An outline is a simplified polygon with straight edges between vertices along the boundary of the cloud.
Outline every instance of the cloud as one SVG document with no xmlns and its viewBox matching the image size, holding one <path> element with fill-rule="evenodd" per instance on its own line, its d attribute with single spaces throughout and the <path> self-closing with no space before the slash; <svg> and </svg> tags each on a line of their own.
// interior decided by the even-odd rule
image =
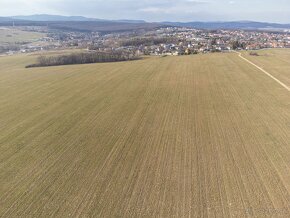
<svg viewBox="0 0 290 218">
<path fill-rule="evenodd" d="M 186 2 L 188 2 L 196 4 L 207 4 L 211 2 L 207 1 L 202 1 L 190 0 L 186 0 Z"/>
<path fill-rule="evenodd" d="M 164 11 L 160 8 L 156 7 L 148 7 L 147 8 L 139 9 L 138 11 L 143 12 L 156 13 Z"/>
<path fill-rule="evenodd" d="M 183 1 L 178 1 L 162 0 L 164 1 L 160 1 L 153 3 L 146 7 L 137 9 L 139 12 L 150 13 L 160 13 L 169 14 L 186 13 L 190 13 L 195 11 L 196 10 L 201 8 L 201 6 L 211 3 L 207 1 L 185 0 Z"/>
<path fill-rule="evenodd" d="M 162 21 L 166 20 L 177 21 L 194 21 L 198 20 L 202 21 L 225 20 L 240 20 L 244 19 L 251 20 L 263 20 L 267 21 L 272 20 L 278 22 L 290 22 L 289 13 L 290 15 L 290 5 L 289 0 L 264 0 L 262 3 L 261 0 L 138 0 L 52 0 L 0 0 L 0 16 L 36 14 L 48 13 L 50 14 L 73 15 L 79 15 L 98 18 L 109 19 L 142 19 L 150 21 Z"/>
</svg>

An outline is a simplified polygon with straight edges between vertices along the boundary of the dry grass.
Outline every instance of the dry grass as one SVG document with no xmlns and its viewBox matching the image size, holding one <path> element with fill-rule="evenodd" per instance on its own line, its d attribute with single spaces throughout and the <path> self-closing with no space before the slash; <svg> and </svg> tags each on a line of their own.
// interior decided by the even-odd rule
<svg viewBox="0 0 290 218">
<path fill-rule="evenodd" d="M 289 88 L 290 86 L 290 53 L 289 49 L 272 49 L 270 50 L 264 50 L 257 52 L 260 56 L 250 56 L 249 53 L 244 53 L 245 57 L 250 60 L 252 61 L 271 73 L 274 76 L 285 83 Z"/>
<path fill-rule="evenodd" d="M 26 64 L 33 62 L 34 56 L 16 56 L 0 58 L 0 185 L 0 217 L 171 217 L 290 217 L 290 99 L 289 92 L 252 66 L 246 63 L 235 54 L 213 54 L 183 57 L 153 58 L 132 62 L 42 68 L 34 69 L 23 69 Z"/>
</svg>

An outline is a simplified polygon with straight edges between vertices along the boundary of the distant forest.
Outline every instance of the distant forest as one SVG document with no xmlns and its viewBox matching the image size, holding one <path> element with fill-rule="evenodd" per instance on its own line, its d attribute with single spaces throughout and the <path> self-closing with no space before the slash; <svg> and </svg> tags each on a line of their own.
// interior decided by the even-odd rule
<svg viewBox="0 0 290 218">
<path fill-rule="evenodd" d="M 19 26 L 46 26 L 50 29 L 55 30 L 69 31 L 88 32 L 99 32 L 103 34 L 114 32 L 124 32 L 129 31 L 146 30 L 150 30 L 168 25 L 152 23 L 128 23 L 124 22 L 104 21 L 57 21 L 59 22 L 53 21 L 20 21 L 22 20 L 16 21 L 8 21 L 6 20 L 2 22 L 0 18 L 0 26 L 13 26 L 11 25 Z"/>
</svg>

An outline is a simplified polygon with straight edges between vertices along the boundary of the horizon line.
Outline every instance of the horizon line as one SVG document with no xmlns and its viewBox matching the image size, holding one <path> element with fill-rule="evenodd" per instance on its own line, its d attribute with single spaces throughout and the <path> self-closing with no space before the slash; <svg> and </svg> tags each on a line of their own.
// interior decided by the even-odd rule
<svg viewBox="0 0 290 218">
<path fill-rule="evenodd" d="M 124 20 L 133 21 L 142 21 L 148 23 L 164 23 L 168 22 L 173 23 L 189 23 L 193 22 L 208 23 L 214 23 L 212 22 L 219 23 L 238 22 L 255 22 L 260 23 L 279 24 L 290 24 L 290 22 L 286 23 L 282 22 L 264 21 L 250 20 L 215 20 L 203 21 L 199 20 L 183 21 L 179 21 L 175 20 L 171 21 L 170 20 L 156 21 L 149 21 L 145 19 L 140 18 L 140 19 L 121 18 L 119 19 L 109 19 L 93 17 L 82 15 L 70 15 L 54 14 L 39 13 L 35 14 L 23 15 L 18 15 L 0 16 L 1 17 L 7 18 L 11 18 L 18 19 L 14 17 L 20 17 L 39 16 L 43 15 L 48 16 L 60 16 L 69 18 L 70 17 L 80 17 L 88 19 L 93 19 L 107 21 L 120 21 Z M 48 21 L 50 20 L 46 20 L 43 22 Z M 80 21 L 83 22 L 87 22 L 85 21 Z"/>
</svg>

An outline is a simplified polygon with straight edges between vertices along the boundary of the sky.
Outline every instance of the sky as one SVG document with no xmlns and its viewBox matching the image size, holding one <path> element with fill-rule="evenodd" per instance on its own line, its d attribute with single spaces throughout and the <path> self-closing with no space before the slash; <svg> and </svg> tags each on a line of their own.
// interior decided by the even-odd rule
<svg viewBox="0 0 290 218">
<path fill-rule="evenodd" d="M 290 23 L 290 0 L 0 0 L 0 16 L 28 15 L 35 14 L 49 14 L 75 16 L 82 16 L 105 19 L 133 19 L 151 21 L 228 21 L 241 21 L 245 20 L 284 23 Z"/>
</svg>

